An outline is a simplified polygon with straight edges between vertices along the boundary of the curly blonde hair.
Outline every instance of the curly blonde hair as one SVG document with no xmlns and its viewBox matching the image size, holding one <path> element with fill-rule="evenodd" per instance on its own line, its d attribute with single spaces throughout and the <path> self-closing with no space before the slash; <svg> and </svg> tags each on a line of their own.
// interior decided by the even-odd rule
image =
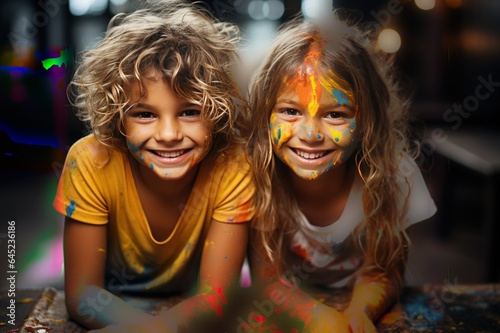
<svg viewBox="0 0 500 333">
<path fill-rule="evenodd" d="M 359 112 L 356 116 L 356 132 L 360 139 L 352 159 L 365 186 L 362 196 L 366 219 L 355 231 L 360 244 L 367 257 L 363 269 L 370 270 L 375 269 L 385 272 L 400 271 L 405 259 L 408 242 L 402 223 L 404 213 L 398 204 L 401 194 L 397 181 L 400 153 L 411 151 L 408 144 L 410 99 L 400 86 L 393 63 L 393 58 L 379 51 L 372 37 L 376 31 L 362 30 L 339 12 L 334 12 L 334 20 L 323 27 L 297 17 L 287 23 L 279 30 L 266 60 L 254 79 L 250 92 L 250 107 L 252 111 L 253 129 L 248 146 L 252 161 L 256 185 L 255 205 L 258 216 L 255 222 L 254 235 L 278 270 L 283 273 L 287 266 L 283 261 L 286 243 L 284 239 L 296 229 L 299 207 L 288 184 L 286 167 L 273 153 L 269 120 L 277 98 L 284 88 L 283 78 L 291 77 L 302 64 L 313 44 L 317 46 L 316 40 L 321 40 L 323 46 L 316 70 L 324 77 L 331 77 L 332 73 L 339 79 L 348 84 L 353 94 Z"/>
<path fill-rule="evenodd" d="M 145 91 L 144 81 L 152 70 L 162 75 L 171 86 L 175 93 L 189 102 L 203 106 L 202 118 L 208 125 L 210 131 L 213 135 L 211 139 L 212 148 L 222 152 L 233 143 L 243 137 L 246 129 L 245 114 L 248 108 L 231 74 L 232 61 L 237 57 L 237 47 L 240 40 L 239 29 L 235 25 L 218 21 L 204 8 L 178 0 L 161 0 L 148 2 L 144 7 L 131 13 L 121 13 L 112 18 L 102 39 L 95 48 L 82 52 L 79 65 L 69 86 L 68 93 L 72 105 L 76 108 L 79 119 L 86 123 L 99 142 L 109 147 L 125 149 L 122 120 L 127 109 L 131 104 L 130 95 L 132 85 L 139 83 L 141 92 Z M 236 123 L 236 117 L 242 118 Z"/>
</svg>

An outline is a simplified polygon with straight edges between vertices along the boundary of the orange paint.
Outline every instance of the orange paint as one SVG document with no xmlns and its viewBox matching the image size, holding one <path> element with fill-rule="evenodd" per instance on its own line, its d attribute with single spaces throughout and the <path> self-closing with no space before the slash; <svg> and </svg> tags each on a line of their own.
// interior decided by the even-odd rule
<svg viewBox="0 0 500 333">
<path fill-rule="evenodd" d="M 305 58 L 302 66 L 298 68 L 293 78 L 287 84 L 287 86 L 295 85 L 295 91 L 299 99 L 299 103 L 310 112 L 309 113 L 313 118 L 319 107 L 319 101 L 322 91 L 320 82 L 315 74 L 315 69 L 317 66 L 318 61 L 321 55 L 319 42 L 316 42 L 312 44 L 311 48 Z"/>
</svg>

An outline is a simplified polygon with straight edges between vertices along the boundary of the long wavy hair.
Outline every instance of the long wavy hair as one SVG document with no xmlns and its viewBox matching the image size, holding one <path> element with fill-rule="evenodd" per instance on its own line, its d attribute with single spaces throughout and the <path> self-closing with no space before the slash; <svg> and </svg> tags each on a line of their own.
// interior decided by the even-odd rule
<svg viewBox="0 0 500 333">
<path fill-rule="evenodd" d="M 287 268 L 283 260 L 287 236 L 297 228 L 298 205 L 288 184 L 286 166 L 273 154 L 269 119 L 277 98 L 284 88 L 284 78 L 291 77 L 302 64 L 312 45 L 318 45 L 317 40 L 323 41 L 316 71 L 321 75 L 346 82 L 353 93 L 358 110 L 356 117 L 356 128 L 358 145 L 352 159 L 365 186 L 362 195 L 365 221 L 354 231 L 366 258 L 362 269 L 389 272 L 399 271 L 405 260 L 408 241 L 402 225 L 404 212 L 399 204 L 401 195 L 397 181 L 399 161 L 403 151 L 409 152 L 408 129 L 410 100 L 402 88 L 391 57 L 378 50 L 373 37 L 376 31 L 368 29 L 361 30 L 356 23 L 351 23 L 340 12 L 333 12 L 334 18 L 324 26 L 306 21 L 299 17 L 285 23 L 278 32 L 263 66 L 255 77 L 250 90 L 250 107 L 252 111 L 253 129 L 248 146 L 255 174 L 256 190 L 255 203 L 258 214 L 255 222 L 254 233 L 258 243 L 276 267 L 277 271 L 283 273 Z"/>
<path fill-rule="evenodd" d="M 102 39 L 93 49 L 81 53 L 79 63 L 68 89 L 68 95 L 72 105 L 76 108 L 79 119 L 86 123 L 97 139 L 106 146 L 126 150 L 122 120 L 127 110 L 135 101 L 130 100 L 131 87 L 138 82 L 141 93 L 145 93 L 144 82 L 152 70 L 163 77 L 170 85 L 176 94 L 190 102 L 203 107 L 202 118 L 206 122 L 213 137 L 209 138 L 213 150 L 224 153 L 225 149 L 244 136 L 247 126 L 245 121 L 248 108 L 231 73 L 232 62 L 238 56 L 237 51 L 238 44 L 241 40 L 238 27 L 232 24 L 217 21 L 205 8 L 179 0 L 162 0 L 146 2 L 144 7 L 128 14 L 124 13 L 118 14 L 112 18 Z"/>
</svg>

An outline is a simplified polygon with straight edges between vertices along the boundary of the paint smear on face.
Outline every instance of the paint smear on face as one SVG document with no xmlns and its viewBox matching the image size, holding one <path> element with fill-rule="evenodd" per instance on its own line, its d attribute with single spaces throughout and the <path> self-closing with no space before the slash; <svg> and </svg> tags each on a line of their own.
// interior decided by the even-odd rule
<svg viewBox="0 0 500 333">
<path fill-rule="evenodd" d="M 351 120 L 349 124 L 347 124 L 347 126 L 350 132 L 353 133 L 355 129 L 356 121 L 355 117 L 354 119 Z"/>
<path fill-rule="evenodd" d="M 341 78 L 336 75 L 333 71 L 329 71 L 328 77 L 324 77 L 320 78 L 320 83 L 327 91 L 331 93 L 332 97 L 334 98 L 338 105 L 354 106 L 354 98 L 353 93 L 349 88 L 348 90 L 349 85 Z"/>
<path fill-rule="evenodd" d="M 333 97 L 337 100 L 337 104 L 342 105 L 351 105 L 346 94 L 342 91 L 337 89 L 333 89 Z"/>
<path fill-rule="evenodd" d="M 329 129 L 331 133 L 331 136 L 333 141 L 338 144 L 342 142 L 343 135 L 340 131 L 330 128 Z"/>
<path fill-rule="evenodd" d="M 286 142 L 290 139 L 293 134 L 293 129 L 292 125 L 288 123 L 280 124 L 276 126 L 275 124 L 277 119 L 276 120 L 276 115 L 272 112 L 270 122 L 270 126 L 272 130 L 272 135 L 274 144 L 279 148 Z"/>
<path fill-rule="evenodd" d="M 314 75 L 308 75 L 308 78 L 301 77 L 297 78 L 296 93 L 299 98 L 299 103 L 307 108 L 309 115 L 313 118 L 317 112 L 319 107 L 319 103 L 318 101 L 321 97 L 321 87 Z M 312 71 L 312 68 L 308 67 L 306 71 Z M 302 71 L 299 69 L 300 73 Z"/>
<path fill-rule="evenodd" d="M 126 142 L 128 147 L 131 151 L 132 152 L 136 153 L 137 152 L 141 149 L 139 148 L 141 147 L 137 146 L 131 142 L 127 139 Z"/>
<path fill-rule="evenodd" d="M 295 92 L 299 99 L 299 103 L 307 110 L 312 118 L 317 113 L 322 90 L 320 85 L 320 81 L 317 78 L 315 69 L 321 54 L 320 50 L 321 46 L 319 42 L 312 43 L 309 51 L 304 60 L 303 65 L 298 68 L 293 78 L 287 83 L 287 87 L 295 86 Z"/>
</svg>

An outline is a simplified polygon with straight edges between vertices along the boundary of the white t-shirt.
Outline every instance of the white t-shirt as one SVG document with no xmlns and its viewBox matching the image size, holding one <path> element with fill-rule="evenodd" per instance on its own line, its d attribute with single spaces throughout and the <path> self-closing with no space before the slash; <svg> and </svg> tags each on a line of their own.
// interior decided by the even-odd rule
<svg viewBox="0 0 500 333">
<path fill-rule="evenodd" d="M 360 176 L 356 173 L 350 193 L 343 212 L 338 220 L 327 226 L 321 227 L 310 224 L 306 217 L 300 212 L 298 230 L 291 238 L 288 260 L 291 270 L 295 275 L 299 283 L 332 287 L 339 287 L 350 286 L 354 281 L 356 271 L 363 264 L 363 256 L 357 238 L 353 237 L 353 231 L 365 219 L 362 202 L 362 193 L 364 186 Z M 407 211 L 402 225 L 406 228 L 435 214 L 436 208 L 434 201 L 431 197 L 418 166 L 408 155 L 403 155 L 399 168 L 398 183 L 404 195 L 401 199 L 401 208 L 409 192 Z"/>
</svg>

